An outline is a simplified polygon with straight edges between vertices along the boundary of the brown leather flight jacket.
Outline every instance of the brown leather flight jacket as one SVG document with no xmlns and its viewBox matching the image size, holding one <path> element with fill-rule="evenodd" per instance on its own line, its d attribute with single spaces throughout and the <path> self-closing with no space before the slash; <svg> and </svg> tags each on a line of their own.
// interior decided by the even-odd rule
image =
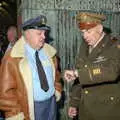
<svg viewBox="0 0 120 120">
<path fill-rule="evenodd" d="M 19 65 L 22 59 L 23 59 L 22 55 L 21 58 L 18 54 L 18 57 L 12 57 L 11 55 L 11 51 L 8 51 L 5 55 L 2 61 L 2 63 L 0 69 L 0 110 L 4 111 L 5 113 L 5 117 L 8 118 L 12 118 L 9 120 L 34 120 L 29 116 L 31 116 L 30 113 L 29 103 L 27 89 L 24 80 L 23 80 L 24 78 L 21 73 L 20 71 L 20 67 Z M 62 88 L 59 79 L 60 81 L 60 73 L 57 69 L 57 65 L 58 65 L 56 57 L 54 56 L 52 59 L 54 64 L 55 70 L 55 88 L 57 92 L 61 94 L 61 92 Z M 25 74 L 27 75 L 27 70 Z M 29 81 L 28 84 L 29 86 Z M 23 117 L 18 117 L 21 116 Z M 23 66 L 25 66 L 24 64 Z"/>
</svg>

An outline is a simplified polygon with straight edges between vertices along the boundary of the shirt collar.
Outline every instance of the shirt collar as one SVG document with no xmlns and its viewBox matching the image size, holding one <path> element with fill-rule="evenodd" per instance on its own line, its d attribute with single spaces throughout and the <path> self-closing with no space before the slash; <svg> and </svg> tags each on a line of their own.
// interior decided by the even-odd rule
<svg viewBox="0 0 120 120">
<path fill-rule="evenodd" d="M 100 38 L 96 43 L 96 44 L 91 47 L 95 48 L 103 38 L 105 34 L 104 32 L 103 32 Z"/>
</svg>

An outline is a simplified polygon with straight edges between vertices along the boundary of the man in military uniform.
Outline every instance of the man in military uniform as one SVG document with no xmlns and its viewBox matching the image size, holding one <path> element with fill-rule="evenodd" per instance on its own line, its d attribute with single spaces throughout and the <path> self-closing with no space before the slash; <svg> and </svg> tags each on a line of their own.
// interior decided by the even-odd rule
<svg viewBox="0 0 120 120">
<path fill-rule="evenodd" d="M 104 21 L 106 16 L 94 13 L 83 12 L 78 14 L 76 18 L 79 28 L 83 34 L 83 35 L 84 40 L 80 48 L 80 52 L 76 60 L 76 70 L 65 70 L 64 77 L 67 81 L 76 80 L 74 79 L 79 78 L 79 83 L 73 86 L 71 94 L 70 105 L 68 112 L 69 117 L 74 118 L 77 114 L 77 107 L 79 110 L 79 119 L 82 120 L 120 120 L 120 81 L 119 77 L 120 73 L 120 44 L 118 39 L 112 37 L 108 34 L 103 31 L 103 28 L 102 21 Z"/>
</svg>

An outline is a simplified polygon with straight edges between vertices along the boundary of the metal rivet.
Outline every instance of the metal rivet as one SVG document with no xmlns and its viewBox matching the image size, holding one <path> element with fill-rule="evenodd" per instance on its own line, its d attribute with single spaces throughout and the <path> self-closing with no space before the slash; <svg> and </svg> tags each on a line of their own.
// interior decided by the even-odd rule
<svg viewBox="0 0 120 120">
<path fill-rule="evenodd" d="M 88 65 L 84 65 L 85 69 L 87 66 Z"/>
<path fill-rule="evenodd" d="M 113 102 L 114 98 L 115 97 L 110 97 L 110 101 L 111 99 Z"/>
</svg>

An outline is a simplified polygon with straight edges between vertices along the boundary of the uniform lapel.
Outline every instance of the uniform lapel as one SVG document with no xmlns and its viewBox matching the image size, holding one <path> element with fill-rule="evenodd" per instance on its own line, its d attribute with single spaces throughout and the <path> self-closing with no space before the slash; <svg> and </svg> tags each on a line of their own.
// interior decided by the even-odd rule
<svg viewBox="0 0 120 120">
<path fill-rule="evenodd" d="M 79 55 L 80 59 L 82 57 L 84 57 L 84 60 L 87 56 L 88 57 L 89 52 L 88 45 L 84 42 L 83 42 L 80 48 L 79 52 L 80 54 Z"/>
<path fill-rule="evenodd" d="M 91 54 L 88 55 L 88 58 L 93 59 L 91 58 L 95 58 L 101 54 L 107 44 L 108 38 L 106 35 L 101 42 L 95 47 L 91 53 Z"/>
</svg>

